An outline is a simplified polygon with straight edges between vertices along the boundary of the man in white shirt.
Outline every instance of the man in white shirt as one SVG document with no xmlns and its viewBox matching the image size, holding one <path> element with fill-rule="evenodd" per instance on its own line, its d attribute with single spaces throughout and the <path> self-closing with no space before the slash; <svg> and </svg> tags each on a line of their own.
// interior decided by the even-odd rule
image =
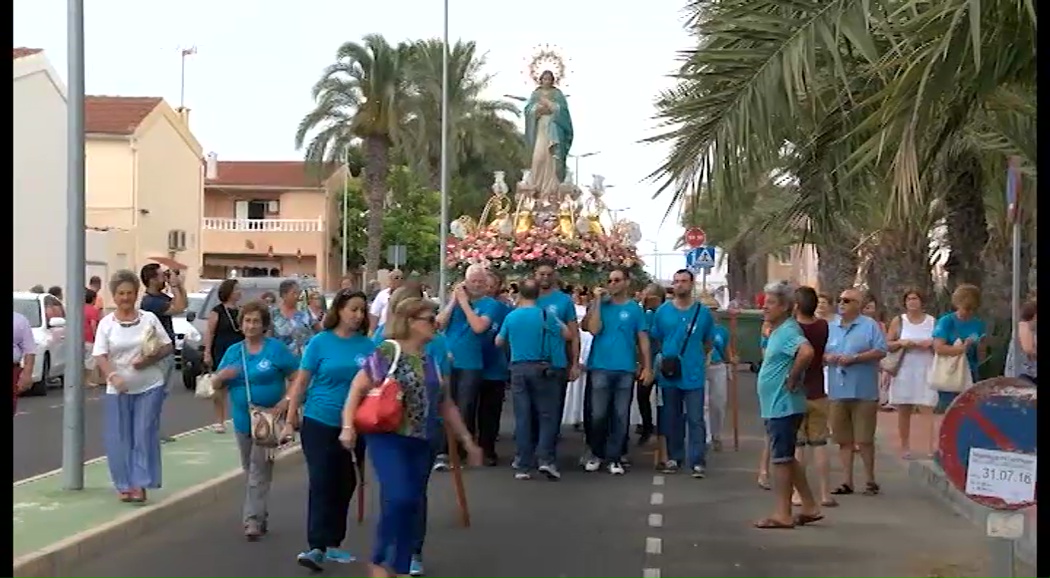
<svg viewBox="0 0 1050 578">
<path fill-rule="evenodd" d="M 369 312 L 371 319 L 370 327 L 374 328 L 381 324 L 385 324 L 387 316 L 387 307 L 391 294 L 403 284 L 403 274 L 401 270 L 395 269 L 390 272 L 388 276 L 388 287 L 378 292 L 371 305 Z"/>
</svg>

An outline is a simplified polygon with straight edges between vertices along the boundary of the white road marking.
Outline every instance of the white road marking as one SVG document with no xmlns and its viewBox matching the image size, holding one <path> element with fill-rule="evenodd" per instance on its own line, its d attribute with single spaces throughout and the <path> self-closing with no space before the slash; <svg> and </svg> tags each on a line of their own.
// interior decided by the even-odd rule
<svg viewBox="0 0 1050 578">
<path fill-rule="evenodd" d="M 651 496 L 650 505 L 662 505 L 664 502 L 664 494 L 660 492 L 653 492 Z"/>
<path fill-rule="evenodd" d="M 662 475 L 654 475 L 652 483 L 652 485 L 657 486 L 664 486 L 665 482 L 665 477 Z"/>
<path fill-rule="evenodd" d="M 658 555 L 662 553 L 662 541 L 660 538 L 652 537 L 646 537 L 646 553 L 652 555 Z"/>
<path fill-rule="evenodd" d="M 644 568 L 643 571 L 643 578 L 661 578 L 661 573 L 660 568 Z"/>
<path fill-rule="evenodd" d="M 651 513 L 648 517 L 648 525 L 651 527 L 662 527 L 663 523 L 663 515 L 659 513 Z"/>
</svg>

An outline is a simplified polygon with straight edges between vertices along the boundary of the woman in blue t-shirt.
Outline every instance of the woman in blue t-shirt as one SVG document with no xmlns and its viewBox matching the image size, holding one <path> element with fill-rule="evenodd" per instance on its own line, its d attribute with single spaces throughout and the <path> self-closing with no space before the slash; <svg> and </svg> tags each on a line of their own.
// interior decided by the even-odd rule
<svg viewBox="0 0 1050 578">
<path fill-rule="evenodd" d="M 298 427 L 308 475 L 307 549 L 296 556 L 299 564 L 314 571 L 321 571 L 326 561 L 345 563 L 353 561 L 353 556 L 339 547 L 346 537 L 349 506 L 357 485 L 357 464 L 363 464 L 363 447 L 353 452 L 345 450 L 339 440 L 342 423 L 341 414 L 353 379 L 375 348 L 368 336 L 369 325 L 366 296 L 360 291 L 342 290 L 336 294 L 323 320 L 323 330 L 309 340 L 305 347 L 298 377 L 289 392 L 289 427 Z M 302 418 L 297 415 L 301 403 Z"/>
<path fill-rule="evenodd" d="M 969 284 L 960 284 L 952 294 L 952 304 L 955 311 L 944 315 L 937 319 L 932 335 L 935 355 L 952 356 L 966 355 L 973 382 L 979 381 L 978 370 L 987 355 L 987 347 L 984 340 L 986 333 L 986 326 L 984 321 L 975 315 L 980 305 L 981 296 L 979 287 Z M 935 412 L 944 412 L 960 392 L 943 392 L 939 392 L 939 401 Z"/>
<path fill-rule="evenodd" d="M 277 416 L 285 415 L 288 404 L 285 398 L 285 383 L 298 370 L 298 359 L 278 340 L 264 335 L 272 322 L 268 307 L 259 300 L 243 305 L 240 312 L 240 329 L 245 339 L 228 347 L 222 357 L 214 378 L 228 390 L 234 428 L 240 452 L 242 467 L 246 473 L 247 489 L 243 509 L 245 537 L 255 541 L 267 532 L 268 496 L 273 474 L 273 457 L 270 449 L 255 444 L 251 432 L 250 406 L 268 409 Z"/>
<path fill-rule="evenodd" d="M 482 456 L 456 407 L 447 394 L 438 361 L 426 351 L 426 345 L 436 333 L 436 309 L 433 303 L 423 299 L 409 298 L 400 302 L 395 309 L 389 309 L 384 341 L 356 376 L 343 413 L 341 440 L 345 447 L 355 447 L 357 439 L 354 417 L 362 400 L 369 390 L 378 385 L 390 374 L 397 380 L 402 392 L 403 418 L 396 431 L 365 434 L 369 455 L 381 488 L 381 510 L 371 560 L 373 576 L 404 576 L 422 571 L 421 567 L 413 568 L 413 558 L 420 535 L 420 521 L 425 502 L 426 486 L 431 467 L 434 441 L 444 436 L 439 415 L 461 441 L 472 465 L 480 465 Z"/>
</svg>

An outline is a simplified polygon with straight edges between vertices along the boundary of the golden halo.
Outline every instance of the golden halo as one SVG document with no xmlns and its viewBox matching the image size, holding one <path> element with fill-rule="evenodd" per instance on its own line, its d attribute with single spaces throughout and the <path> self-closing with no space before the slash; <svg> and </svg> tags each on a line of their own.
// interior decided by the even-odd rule
<svg viewBox="0 0 1050 578">
<path fill-rule="evenodd" d="M 567 74 L 567 68 L 565 60 L 559 53 L 556 47 L 549 45 L 544 45 L 537 49 L 528 64 L 527 74 L 536 86 L 540 84 L 540 76 L 544 70 L 549 70 L 555 75 L 555 85 L 563 85 Z"/>
</svg>

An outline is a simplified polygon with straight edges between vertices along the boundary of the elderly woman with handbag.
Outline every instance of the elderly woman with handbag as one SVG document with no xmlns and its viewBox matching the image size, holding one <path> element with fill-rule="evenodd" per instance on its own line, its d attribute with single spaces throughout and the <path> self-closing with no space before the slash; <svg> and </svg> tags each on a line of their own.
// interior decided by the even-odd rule
<svg viewBox="0 0 1050 578">
<path fill-rule="evenodd" d="M 243 510 L 244 535 L 248 540 L 255 541 L 267 533 L 268 497 L 273 475 L 274 449 L 281 443 L 283 426 L 280 422 L 286 413 L 288 403 L 285 399 L 285 383 L 298 369 L 298 360 L 280 340 L 264 335 L 271 323 L 269 308 L 259 300 L 243 305 L 240 316 L 241 330 L 245 339 L 230 346 L 223 355 L 213 379 L 228 389 L 233 423 L 247 486 Z"/>
<path fill-rule="evenodd" d="M 363 434 L 381 489 L 381 510 L 371 560 L 371 576 L 387 578 L 409 575 L 418 535 L 418 524 L 431 463 L 432 451 L 431 441 L 445 435 L 439 415 L 461 441 L 467 451 L 469 463 L 480 466 L 483 454 L 474 441 L 444 385 L 438 360 L 426 352 L 426 345 L 436 334 L 436 313 L 434 303 L 411 297 L 403 301 L 388 316 L 384 329 L 386 340 L 369 357 L 354 379 L 344 408 L 341 441 L 346 448 L 354 448 L 358 433 Z"/>
<path fill-rule="evenodd" d="M 104 436 L 107 460 L 112 480 L 122 502 L 145 502 L 147 489 L 159 488 L 161 484 L 160 415 L 166 395 L 164 370 L 160 362 L 172 353 L 173 345 L 158 318 L 152 313 L 139 310 L 136 305 L 140 287 L 139 278 L 132 271 L 120 270 L 113 275 L 109 287 L 117 309 L 99 321 L 92 352 L 106 383 Z"/>
</svg>

